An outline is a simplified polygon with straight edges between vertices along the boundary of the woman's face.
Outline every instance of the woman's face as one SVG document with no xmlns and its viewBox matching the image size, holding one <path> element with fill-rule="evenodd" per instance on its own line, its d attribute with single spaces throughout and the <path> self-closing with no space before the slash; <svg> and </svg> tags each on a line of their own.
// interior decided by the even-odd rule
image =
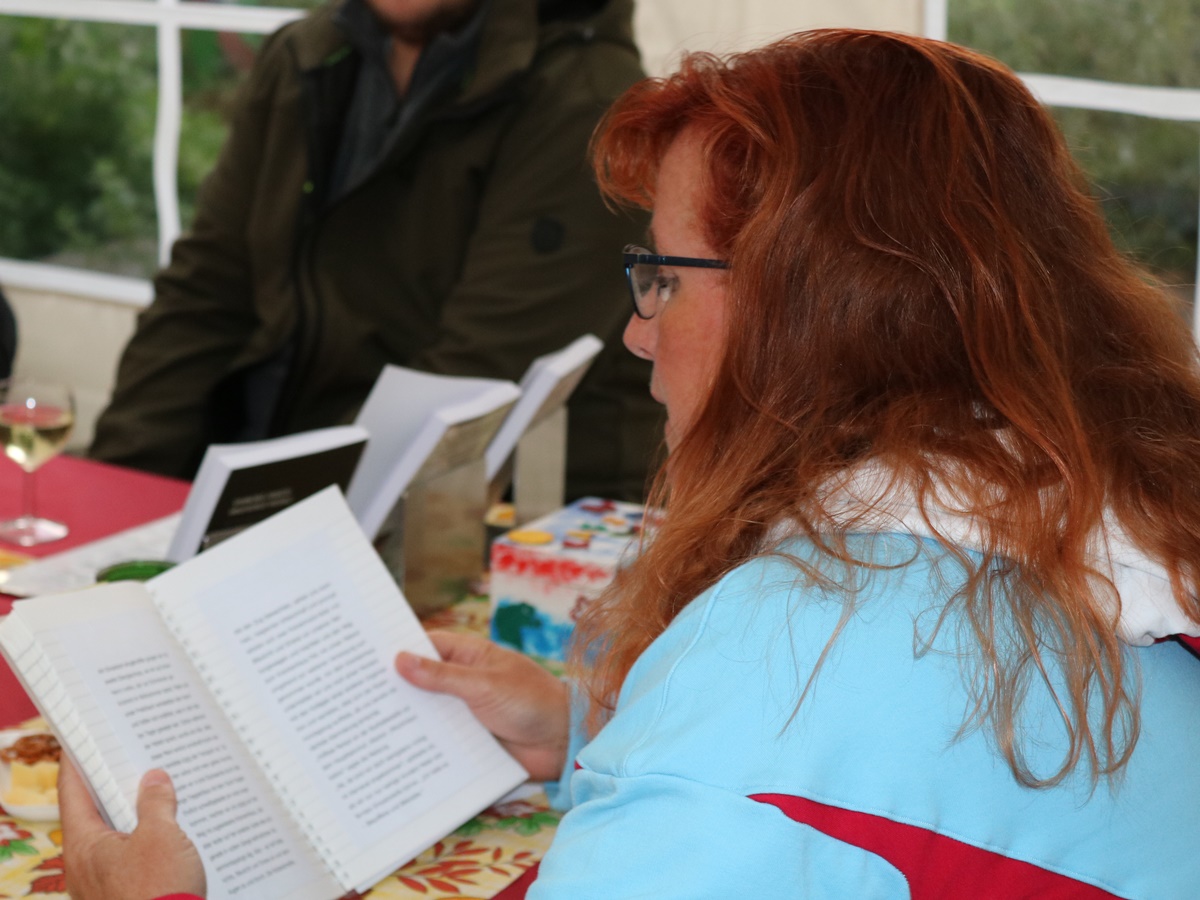
<svg viewBox="0 0 1200 900">
<path fill-rule="evenodd" d="M 665 266 L 660 269 L 660 277 L 673 280 L 670 297 L 653 318 L 647 320 L 632 316 L 624 332 L 624 343 L 632 353 L 653 363 L 650 394 L 667 408 L 666 443 L 671 450 L 690 427 L 709 394 L 724 346 L 727 321 L 727 275 L 724 270 Z M 650 227 L 651 251 L 658 255 L 716 259 L 718 255 L 704 236 L 701 221 L 699 187 L 702 171 L 698 142 L 686 131 L 669 146 L 659 170 L 655 203 Z"/>
</svg>

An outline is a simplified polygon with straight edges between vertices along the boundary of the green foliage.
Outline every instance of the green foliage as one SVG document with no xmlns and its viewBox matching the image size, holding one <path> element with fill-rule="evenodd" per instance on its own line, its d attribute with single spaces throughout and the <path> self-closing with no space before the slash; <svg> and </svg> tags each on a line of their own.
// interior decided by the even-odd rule
<svg viewBox="0 0 1200 900">
<path fill-rule="evenodd" d="M 1200 87 L 1200 31 L 1195 27 L 1200 15 L 1199 0 L 949 0 L 949 38 L 995 56 L 1020 72 L 1066 75 L 1128 83 L 1176 87 Z"/>
<path fill-rule="evenodd" d="M 35 260 L 69 252 L 95 266 L 110 267 L 113 257 L 134 253 L 146 261 L 157 230 L 151 182 L 156 83 L 155 29 L 149 27 L 112 25 L 0 15 L 0 255 Z M 990 53 L 1021 72 L 1069 75 L 1151 85 L 1200 87 L 1200 0 L 950 0 L 950 39 Z M 1200 168 L 1200 127 L 1113 114 L 1061 109 L 1055 113 L 1075 154 L 1096 185 L 1118 242 L 1170 278 L 1190 281 L 1194 274 Z M 178 169 L 183 224 L 190 222 L 196 189 L 213 164 L 226 135 L 229 113 L 239 75 L 230 61 L 230 38 L 210 32 L 186 31 L 182 43 L 185 96 Z M 314 7 L 318 0 L 236 0 L 243 5 Z M 253 50 L 259 37 L 234 38 Z"/>
<path fill-rule="evenodd" d="M 157 92 L 155 29 L 144 26 L 122 26 L 0 15 L 0 116 L 5 125 L 0 131 L 0 255 L 24 259 L 56 258 L 88 267 L 148 274 L 153 262 L 157 225 L 152 182 L 152 161 Z M 179 147 L 178 174 L 183 224 L 190 222 L 196 189 L 214 163 L 227 134 L 227 122 L 239 76 L 225 56 L 221 40 L 243 41 L 248 59 L 262 39 L 257 36 L 241 38 L 202 31 L 184 31 L 181 48 L 185 94 Z"/>
<path fill-rule="evenodd" d="M 22 258 L 40 258 L 69 246 L 90 247 L 115 238 L 128 238 L 145 232 L 147 221 L 153 230 L 154 213 L 151 186 L 151 162 L 156 86 L 153 33 L 150 29 L 20 17 L 0 17 L 0 57 L 4 62 L 0 88 L 0 238 L 0 254 Z"/>
<path fill-rule="evenodd" d="M 225 140 L 239 77 L 222 49 L 222 36 L 210 31 L 189 31 L 184 33 L 182 44 L 182 61 L 184 96 L 177 165 L 177 174 L 182 223 L 186 228 L 193 218 L 196 193 L 203 179 L 211 169 Z M 240 41 L 256 47 L 260 39 L 245 40 L 235 35 L 227 35 L 226 40 Z"/>
<path fill-rule="evenodd" d="M 1200 192 L 1200 126 L 1119 114 L 1079 110 L 1055 110 L 1055 114 L 1073 152 L 1093 182 L 1117 244 L 1169 279 L 1188 282 L 1195 278 L 1197 227 L 1197 199 Z"/>
<path fill-rule="evenodd" d="M 948 38 L 990 54 L 1022 73 L 1052 74 L 1167 87 L 1200 87 L 1200 0 L 951 0 Z M 1111 113 L 1061 109 L 1053 112 L 1076 158 L 1092 180 L 1117 243 L 1170 280 L 1192 282 L 1196 268 L 1197 199 L 1200 194 L 1200 126 Z"/>
</svg>

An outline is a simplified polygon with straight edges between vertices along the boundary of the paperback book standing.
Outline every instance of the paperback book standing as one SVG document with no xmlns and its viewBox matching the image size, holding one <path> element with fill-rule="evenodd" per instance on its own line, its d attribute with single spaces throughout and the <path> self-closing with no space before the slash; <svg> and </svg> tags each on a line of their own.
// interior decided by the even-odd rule
<svg viewBox="0 0 1200 900">
<path fill-rule="evenodd" d="M 80 588 L 92 583 L 98 569 L 130 559 L 168 559 L 179 563 L 249 525 L 334 483 L 342 488 L 359 523 L 370 539 L 374 540 L 415 482 L 478 457 L 481 481 L 492 478 L 526 432 L 567 399 L 598 349 L 599 340 L 587 335 L 557 353 L 535 360 L 519 388 L 509 381 L 437 375 L 388 365 L 381 373 L 354 425 L 329 428 L 254 442 L 211 446 L 206 453 L 182 513 L 9 570 L 4 591 L 17 596 L 31 596 Z"/>
</svg>

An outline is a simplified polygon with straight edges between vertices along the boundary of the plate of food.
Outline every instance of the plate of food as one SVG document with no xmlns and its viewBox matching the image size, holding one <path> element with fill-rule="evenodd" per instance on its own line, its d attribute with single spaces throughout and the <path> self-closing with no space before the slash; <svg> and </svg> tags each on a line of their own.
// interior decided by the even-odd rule
<svg viewBox="0 0 1200 900">
<path fill-rule="evenodd" d="M 37 821 L 53 821 L 59 818 L 57 798 L 57 780 L 61 748 L 56 738 L 49 733 L 25 730 L 0 730 L 0 804 L 7 813 L 16 818 Z"/>
</svg>

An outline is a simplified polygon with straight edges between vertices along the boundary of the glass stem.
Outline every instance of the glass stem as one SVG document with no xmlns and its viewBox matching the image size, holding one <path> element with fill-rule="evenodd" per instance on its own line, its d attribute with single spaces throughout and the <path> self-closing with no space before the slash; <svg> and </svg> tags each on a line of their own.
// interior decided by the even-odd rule
<svg viewBox="0 0 1200 900">
<path fill-rule="evenodd" d="M 25 470 L 23 477 L 23 498 L 24 514 L 27 519 L 31 520 L 36 518 L 36 503 L 35 470 Z"/>
</svg>

